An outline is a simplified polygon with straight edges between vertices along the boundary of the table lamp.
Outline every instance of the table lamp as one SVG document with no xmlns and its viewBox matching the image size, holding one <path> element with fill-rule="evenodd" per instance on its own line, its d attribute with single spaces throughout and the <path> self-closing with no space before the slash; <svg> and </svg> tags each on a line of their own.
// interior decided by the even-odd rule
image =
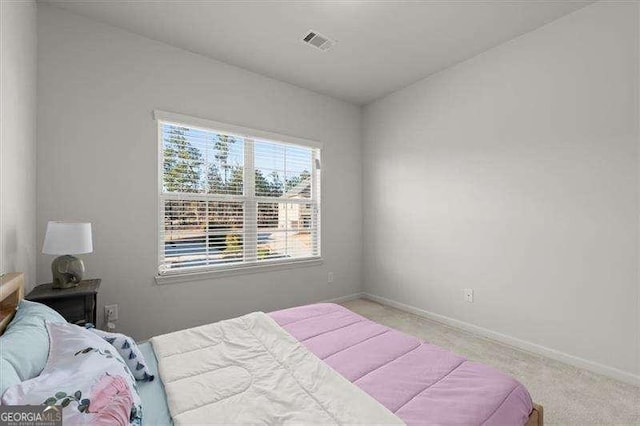
<svg viewBox="0 0 640 426">
<path fill-rule="evenodd" d="M 77 286 L 82 279 L 85 270 L 83 261 L 73 255 L 89 253 L 93 252 L 91 223 L 71 223 L 50 221 L 48 223 L 42 251 L 45 254 L 58 255 L 60 256 L 54 259 L 51 266 L 53 278 L 52 288 L 60 289 L 69 288 Z"/>
</svg>

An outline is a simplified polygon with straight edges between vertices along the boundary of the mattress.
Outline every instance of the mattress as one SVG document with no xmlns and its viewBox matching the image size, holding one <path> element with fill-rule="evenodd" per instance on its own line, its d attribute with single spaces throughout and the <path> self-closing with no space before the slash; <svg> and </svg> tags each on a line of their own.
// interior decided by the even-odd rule
<svg viewBox="0 0 640 426">
<path fill-rule="evenodd" d="M 532 400 L 524 386 L 511 377 L 487 365 L 468 361 L 463 357 L 362 317 L 339 305 L 323 303 L 292 308 L 274 312 L 269 314 L 277 323 L 335 370 L 369 394 L 409 425 L 525 425 L 532 408 Z"/>
</svg>

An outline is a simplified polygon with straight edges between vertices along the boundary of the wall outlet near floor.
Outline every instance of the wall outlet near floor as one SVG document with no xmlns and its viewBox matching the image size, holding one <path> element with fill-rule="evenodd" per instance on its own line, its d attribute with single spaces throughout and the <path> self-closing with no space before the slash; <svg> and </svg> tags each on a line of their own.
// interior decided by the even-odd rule
<svg viewBox="0 0 640 426">
<path fill-rule="evenodd" d="M 118 319 L 118 307 L 117 303 L 112 305 L 105 305 L 104 310 L 105 321 L 109 321 L 110 322 L 119 320 Z"/>
<path fill-rule="evenodd" d="M 466 302 L 472 303 L 473 301 L 474 294 L 473 289 L 471 289 L 467 288 L 469 289 L 464 289 L 464 297 Z"/>
<path fill-rule="evenodd" d="M 333 283 L 334 281 L 334 276 L 333 272 L 328 272 L 327 281 L 329 283 Z"/>
</svg>

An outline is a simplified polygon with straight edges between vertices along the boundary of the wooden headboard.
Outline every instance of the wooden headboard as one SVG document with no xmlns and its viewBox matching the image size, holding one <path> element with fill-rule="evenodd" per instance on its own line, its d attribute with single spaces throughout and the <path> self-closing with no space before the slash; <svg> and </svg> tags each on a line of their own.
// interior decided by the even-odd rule
<svg viewBox="0 0 640 426">
<path fill-rule="evenodd" d="M 24 273 L 9 273 L 0 277 L 0 334 L 2 334 L 9 323 L 13 318 L 18 304 L 24 297 Z"/>
</svg>

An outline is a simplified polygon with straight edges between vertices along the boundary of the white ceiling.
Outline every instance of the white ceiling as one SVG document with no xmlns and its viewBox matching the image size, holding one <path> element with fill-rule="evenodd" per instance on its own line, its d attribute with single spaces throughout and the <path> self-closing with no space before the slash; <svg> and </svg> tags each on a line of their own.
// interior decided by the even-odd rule
<svg viewBox="0 0 640 426">
<path fill-rule="evenodd" d="M 116 1 L 94 0 L 43 0 L 64 9 L 194 52 L 265 75 L 357 104 L 364 104 L 560 17 L 584 6 L 592 1 L 549 0 L 489 1 L 472 0 L 428 1 L 373 0 L 347 1 L 330 0 L 320 1 L 192 1 L 124 0 Z M 310 28 L 339 41 L 329 52 L 322 52 L 299 41 Z"/>
</svg>

